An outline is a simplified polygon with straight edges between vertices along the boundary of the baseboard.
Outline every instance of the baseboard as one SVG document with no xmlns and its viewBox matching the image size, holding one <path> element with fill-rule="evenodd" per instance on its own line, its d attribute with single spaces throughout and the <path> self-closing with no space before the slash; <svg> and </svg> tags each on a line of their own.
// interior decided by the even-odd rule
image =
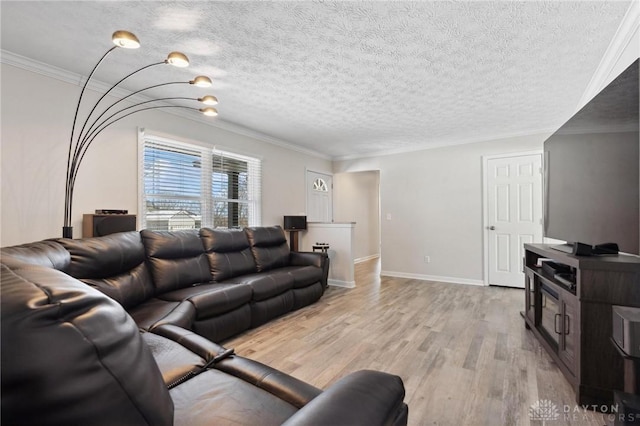
<svg viewBox="0 0 640 426">
<path fill-rule="evenodd" d="M 453 277 L 439 276 L 407 273 L 391 271 L 381 271 L 380 275 L 393 277 L 413 279 L 419 280 L 441 282 L 447 283 L 468 285 L 483 286 L 486 284 L 481 280 L 477 280 Z"/>
<path fill-rule="evenodd" d="M 330 279 L 328 279 L 328 285 L 339 287 L 348 288 L 355 288 L 356 286 L 355 281 L 345 281 Z"/>
<path fill-rule="evenodd" d="M 354 260 L 354 264 L 355 264 L 371 260 L 379 258 L 379 254 L 376 254 L 372 255 L 359 258 L 357 258 Z"/>
</svg>

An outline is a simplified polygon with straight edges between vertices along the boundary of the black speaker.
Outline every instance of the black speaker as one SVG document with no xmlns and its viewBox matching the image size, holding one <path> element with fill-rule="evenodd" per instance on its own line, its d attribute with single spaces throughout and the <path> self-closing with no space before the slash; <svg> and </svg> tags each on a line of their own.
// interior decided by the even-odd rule
<svg viewBox="0 0 640 426">
<path fill-rule="evenodd" d="M 307 216 L 284 216 L 284 230 L 307 230 Z"/>
<path fill-rule="evenodd" d="M 122 214 L 109 214 L 105 215 L 95 214 L 85 214 L 83 217 L 83 237 L 95 237 L 107 235 L 119 232 L 136 231 L 136 215 Z"/>
</svg>

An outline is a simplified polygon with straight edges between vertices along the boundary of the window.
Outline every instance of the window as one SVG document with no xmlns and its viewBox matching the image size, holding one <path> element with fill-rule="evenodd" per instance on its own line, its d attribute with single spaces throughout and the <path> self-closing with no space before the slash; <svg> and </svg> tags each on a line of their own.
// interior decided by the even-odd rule
<svg viewBox="0 0 640 426">
<path fill-rule="evenodd" d="M 313 189 L 317 191 L 324 192 L 328 192 L 328 187 L 325 181 L 321 178 L 318 178 L 314 180 L 313 185 Z"/>
<path fill-rule="evenodd" d="M 157 230 L 174 230 L 205 227 L 232 228 L 251 226 L 259 226 L 261 222 L 261 163 L 259 159 L 197 145 L 181 143 L 146 134 L 141 134 L 141 149 L 140 162 L 141 174 L 139 183 L 141 196 L 140 215 L 142 228 Z"/>
</svg>

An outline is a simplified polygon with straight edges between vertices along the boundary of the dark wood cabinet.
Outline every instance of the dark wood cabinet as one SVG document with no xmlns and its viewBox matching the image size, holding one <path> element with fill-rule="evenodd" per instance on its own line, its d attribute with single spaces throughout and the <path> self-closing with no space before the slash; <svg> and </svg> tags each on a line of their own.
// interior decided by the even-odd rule
<svg viewBox="0 0 640 426">
<path fill-rule="evenodd" d="M 616 256 L 580 257 L 553 249 L 552 246 L 540 244 L 525 244 L 525 308 L 522 314 L 526 325 L 558 365 L 560 369 L 575 390 L 577 403 L 588 405 L 610 405 L 614 403 L 613 392 L 624 388 L 624 375 L 623 360 L 611 342 L 612 328 L 612 305 L 640 307 L 640 257 L 621 254 Z M 569 280 L 542 267 L 546 260 L 570 267 L 573 278 Z"/>
<path fill-rule="evenodd" d="M 574 295 L 563 293 L 561 300 L 561 311 L 560 316 L 561 320 L 559 329 L 561 337 L 558 352 L 560 358 L 574 375 L 576 374 L 576 350 L 578 343 L 578 327 L 576 327 L 578 318 L 577 311 L 577 300 Z"/>
<path fill-rule="evenodd" d="M 525 308 L 524 315 L 528 320 L 529 322 L 534 323 L 536 322 L 535 311 L 536 302 L 535 301 L 536 296 L 535 285 L 535 274 L 529 269 L 525 267 L 525 291 L 526 289 L 525 298 Z"/>
<path fill-rule="evenodd" d="M 83 237 L 95 237 L 102 236 L 119 232 L 136 231 L 136 215 L 130 214 L 83 214 Z"/>
</svg>

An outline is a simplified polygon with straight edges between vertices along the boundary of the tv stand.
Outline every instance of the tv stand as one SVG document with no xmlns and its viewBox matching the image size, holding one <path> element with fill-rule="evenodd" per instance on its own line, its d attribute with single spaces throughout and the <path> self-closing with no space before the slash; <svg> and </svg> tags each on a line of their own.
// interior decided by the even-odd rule
<svg viewBox="0 0 640 426">
<path fill-rule="evenodd" d="M 572 254 L 573 250 L 573 244 L 571 243 L 566 243 L 564 244 L 553 245 L 549 248 L 563 252 L 563 253 Z"/>
<path fill-rule="evenodd" d="M 624 389 L 624 371 L 623 360 L 611 342 L 612 330 L 612 305 L 640 307 L 640 257 L 628 255 L 584 257 L 562 252 L 552 245 L 536 244 L 525 244 L 525 309 L 522 313 L 526 325 L 557 364 L 575 392 L 577 404 L 584 405 L 611 406 L 614 402 L 614 391 Z M 549 259 L 558 264 L 566 265 L 575 277 L 575 283 L 567 284 L 542 267 L 541 259 Z"/>
</svg>

